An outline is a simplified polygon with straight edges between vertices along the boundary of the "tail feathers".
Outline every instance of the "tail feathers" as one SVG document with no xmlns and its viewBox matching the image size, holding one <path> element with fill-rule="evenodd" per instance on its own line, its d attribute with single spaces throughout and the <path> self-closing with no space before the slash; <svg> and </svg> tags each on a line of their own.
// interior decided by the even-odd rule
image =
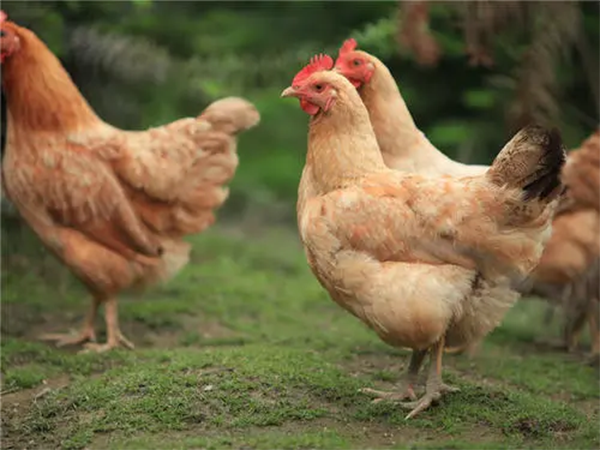
<svg viewBox="0 0 600 450">
<path fill-rule="evenodd" d="M 529 200 L 534 198 L 538 198 L 542 200 L 548 198 L 551 194 L 556 193 L 554 198 L 563 192 L 558 190 L 561 185 L 560 175 L 566 160 L 566 154 L 559 131 L 554 128 L 546 135 L 542 145 L 542 154 L 536 170 L 536 178 L 524 187 L 525 196 L 525 200 Z"/>
<path fill-rule="evenodd" d="M 522 189 L 524 196 L 524 200 L 528 201 L 536 199 L 549 202 L 561 195 L 563 188 L 561 180 L 561 172 L 566 160 L 566 153 L 559 133 L 557 129 L 548 130 L 535 124 L 521 129 L 505 146 L 496 158 L 487 174 L 494 184 Z"/>
<path fill-rule="evenodd" d="M 215 130 L 221 131 L 230 134 L 235 134 L 249 129 L 257 125 L 260 120 L 260 114 L 254 105 L 247 100 L 237 97 L 227 97 L 216 101 L 209 105 L 202 113 L 199 118 L 210 122 Z"/>
</svg>

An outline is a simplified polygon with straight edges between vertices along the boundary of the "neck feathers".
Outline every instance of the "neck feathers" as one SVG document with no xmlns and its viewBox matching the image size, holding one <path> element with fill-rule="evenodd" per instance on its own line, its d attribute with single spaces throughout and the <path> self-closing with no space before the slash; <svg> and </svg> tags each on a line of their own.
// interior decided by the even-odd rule
<svg viewBox="0 0 600 450">
<path fill-rule="evenodd" d="M 321 112 L 310 120 L 309 129 L 307 163 L 311 167 L 315 181 L 319 184 L 322 192 L 327 192 L 342 187 L 353 180 L 374 172 L 385 170 L 385 166 L 367 112 L 355 91 L 350 96 L 347 92 L 340 91 L 336 102 L 328 112 Z"/>
<path fill-rule="evenodd" d="M 55 55 L 31 31 L 19 28 L 19 36 L 21 43 L 21 48 L 3 64 L 3 85 L 7 98 L 9 116 L 22 127 L 34 130 L 73 130 L 93 123 L 99 120 Z"/>
<path fill-rule="evenodd" d="M 381 61 L 375 60 L 375 71 L 369 83 L 360 88 L 360 95 L 369 113 L 381 151 L 386 155 L 403 156 L 413 146 L 421 144 L 422 136 L 411 115 L 393 77 L 385 65 Z"/>
</svg>

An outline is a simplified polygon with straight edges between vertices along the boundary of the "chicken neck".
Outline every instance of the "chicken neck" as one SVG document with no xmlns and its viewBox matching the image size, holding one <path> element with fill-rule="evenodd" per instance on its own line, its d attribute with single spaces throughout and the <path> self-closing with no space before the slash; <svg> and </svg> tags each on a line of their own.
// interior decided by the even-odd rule
<svg viewBox="0 0 600 450">
<path fill-rule="evenodd" d="M 432 155 L 435 158 L 439 152 L 432 145 L 416 125 L 401 94 L 394 78 L 386 66 L 380 60 L 375 60 L 374 63 L 376 67 L 372 77 L 369 82 L 364 85 L 359 89 L 361 97 L 368 111 L 380 147 L 385 157 L 422 158 L 431 160 Z"/>
<path fill-rule="evenodd" d="M 308 150 L 306 164 L 311 168 L 314 179 L 319 188 L 321 195 L 349 184 L 354 180 L 368 174 L 387 170 L 380 151 L 366 110 L 356 91 L 348 92 L 340 90 L 334 106 L 328 112 L 319 112 L 316 116 L 312 117 L 309 125 Z"/>
<path fill-rule="evenodd" d="M 75 130 L 95 123 L 100 120 L 80 92 L 58 59 L 36 35 L 27 29 L 15 27 L 20 39 L 20 49 L 2 64 L 2 85 L 7 98 L 7 107 L 9 130 L 16 124 L 24 130 L 47 131 L 64 131 Z"/>
</svg>

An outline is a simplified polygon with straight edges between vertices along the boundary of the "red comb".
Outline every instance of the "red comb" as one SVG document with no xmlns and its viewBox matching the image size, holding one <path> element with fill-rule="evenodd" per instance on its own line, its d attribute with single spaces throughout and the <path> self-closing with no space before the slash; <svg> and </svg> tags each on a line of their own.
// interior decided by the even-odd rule
<svg viewBox="0 0 600 450">
<path fill-rule="evenodd" d="M 350 38 L 345 41 L 344 42 L 339 51 L 339 55 L 342 55 L 355 50 L 357 47 L 357 43 L 355 39 L 351 38 Z"/>
<path fill-rule="evenodd" d="M 332 58 L 328 55 L 324 54 L 320 54 L 312 57 L 309 64 L 304 67 L 301 71 L 297 73 L 292 82 L 292 85 L 295 86 L 301 83 L 314 73 L 320 71 L 330 70 L 334 67 L 334 62 Z"/>
<path fill-rule="evenodd" d="M 0 23 L 1 23 L 7 20 L 7 16 L 5 12 L 0 10 Z"/>
</svg>

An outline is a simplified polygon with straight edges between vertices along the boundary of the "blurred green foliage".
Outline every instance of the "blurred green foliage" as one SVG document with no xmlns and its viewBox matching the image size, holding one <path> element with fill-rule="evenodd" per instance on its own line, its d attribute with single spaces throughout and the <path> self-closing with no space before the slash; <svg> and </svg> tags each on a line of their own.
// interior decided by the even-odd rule
<svg viewBox="0 0 600 450">
<path fill-rule="evenodd" d="M 417 65 L 414 55 L 398 44 L 398 2 L 341 2 L 309 1 L 263 2 L 236 1 L 220 2 L 162 2 L 147 0 L 93 2 L 72 0 L 68 1 L 4 1 L 2 6 L 11 19 L 34 30 L 59 56 L 86 97 L 105 120 L 123 128 L 144 128 L 199 113 L 210 100 L 227 95 L 242 95 L 256 103 L 263 117 L 260 127 L 242 137 L 240 148 L 241 165 L 233 185 L 229 208 L 282 201 L 292 210 L 305 152 L 307 118 L 293 102 L 280 100 L 279 93 L 313 54 L 324 51 L 335 55 L 340 44 L 350 35 L 357 39 L 361 48 L 374 53 L 386 63 L 398 81 L 402 93 L 419 127 L 435 145 L 452 157 L 469 163 L 489 163 L 512 132 L 506 113 L 517 96 L 515 74 L 532 37 L 517 26 L 497 34 L 493 43 L 495 64 L 492 68 L 470 67 L 458 13 L 459 3 L 434 3 L 430 9 L 430 27 L 443 52 L 437 66 L 427 68 Z M 598 124 L 597 80 L 590 82 L 575 51 L 567 48 L 554 69 L 561 89 L 555 99 L 559 113 L 555 119 L 569 148 L 576 147 Z M 593 55 L 598 55 L 600 13 L 597 2 L 579 3 L 585 37 Z"/>
</svg>

